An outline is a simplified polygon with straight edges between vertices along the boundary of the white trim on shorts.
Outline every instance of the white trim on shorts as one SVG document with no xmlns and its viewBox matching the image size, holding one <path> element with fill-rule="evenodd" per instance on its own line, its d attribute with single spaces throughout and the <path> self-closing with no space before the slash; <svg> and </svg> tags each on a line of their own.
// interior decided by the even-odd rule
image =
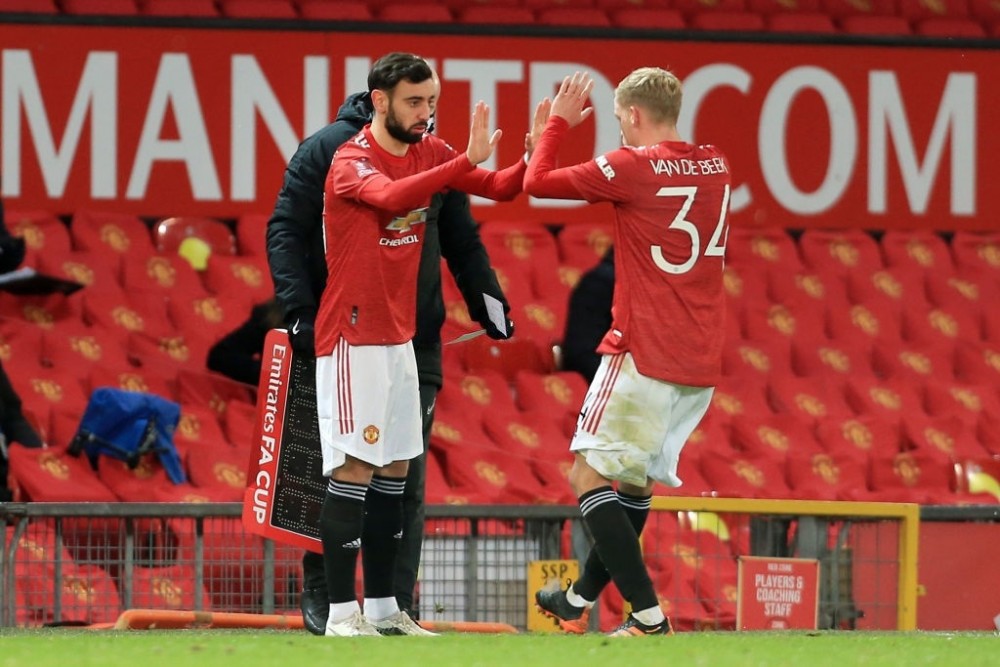
<svg viewBox="0 0 1000 667">
<path fill-rule="evenodd" d="M 606 478 L 641 487 L 651 478 L 672 487 L 678 487 L 683 483 L 677 475 L 677 464 L 684 445 L 706 412 L 711 402 L 714 387 L 690 387 L 643 376 L 636 368 L 630 353 L 626 352 L 613 355 L 604 355 L 584 401 L 570 449 L 583 455 L 590 467 Z"/>
<path fill-rule="evenodd" d="M 423 452 L 422 427 L 417 369 L 412 344 L 352 346 L 341 337 L 331 355 L 316 357 L 317 409 L 323 458 L 323 474 L 328 476 L 345 462 L 348 455 L 379 468 L 396 461 L 413 459 Z"/>
</svg>

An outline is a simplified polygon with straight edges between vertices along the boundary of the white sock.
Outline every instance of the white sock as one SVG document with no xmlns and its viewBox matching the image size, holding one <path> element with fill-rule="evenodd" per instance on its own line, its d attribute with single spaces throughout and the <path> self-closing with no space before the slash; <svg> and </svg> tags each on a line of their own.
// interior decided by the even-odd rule
<svg viewBox="0 0 1000 667">
<path fill-rule="evenodd" d="M 572 606 L 581 608 L 586 607 L 592 607 L 595 602 L 587 600 L 575 592 L 572 585 L 566 590 L 566 596 L 567 600 Z"/>
<path fill-rule="evenodd" d="M 632 612 L 632 616 L 641 623 L 648 626 L 656 625 L 663 622 L 666 619 L 659 605 L 641 610 Z"/>
<path fill-rule="evenodd" d="M 357 601 L 352 601 L 341 603 L 330 603 L 329 620 L 333 623 L 338 623 L 347 619 L 356 612 L 360 611 L 360 607 Z"/>
<path fill-rule="evenodd" d="M 381 621 L 399 612 L 400 611 L 395 597 L 388 597 L 386 598 L 364 598 L 364 614 L 369 620 L 376 621 Z"/>
</svg>

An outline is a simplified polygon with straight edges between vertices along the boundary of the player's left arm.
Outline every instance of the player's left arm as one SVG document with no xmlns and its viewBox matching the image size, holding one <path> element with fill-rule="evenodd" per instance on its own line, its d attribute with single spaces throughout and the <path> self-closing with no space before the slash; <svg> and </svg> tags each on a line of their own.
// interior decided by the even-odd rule
<svg viewBox="0 0 1000 667">
<path fill-rule="evenodd" d="M 577 186 L 570 174 L 580 166 L 557 169 L 556 162 L 559 145 L 569 128 L 569 123 L 561 117 L 551 115 L 530 157 L 524 177 L 524 191 L 533 196 L 544 198 L 578 199 L 587 199 Z"/>
<path fill-rule="evenodd" d="M 498 201 L 510 201 L 521 192 L 526 169 L 526 165 L 523 159 L 519 159 L 516 163 L 502 170 L 494 171 L 477 168 L 461 176 L 452 182 L 452 186 L 464 192 L 481 196 Z"/>
</svg>

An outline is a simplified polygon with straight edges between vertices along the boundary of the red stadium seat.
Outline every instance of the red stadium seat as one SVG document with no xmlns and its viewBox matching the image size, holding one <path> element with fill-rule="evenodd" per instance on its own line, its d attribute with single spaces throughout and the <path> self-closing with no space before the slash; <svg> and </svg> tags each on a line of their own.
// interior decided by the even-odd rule
<svg viewBox="0 0 1000 667">
<path fill-rule="evenodd" d="M 163 297 L 182 298 L 198 298 L 208 295 L 198 274 L 184 259 L 171 255 L 153 255 L 147 258 L 137 257 L 125 257 L 122 261 L 122 284 L 130 293 L 157 294 Z"/>
<path fill-rule="evenodd" d="M 665 9 L 674 7 L 674 0 L 597 0 L 593 4 L 598 7 L 607 11 L 624 9 L 629 8 L 652 9 Z"/>
<path fill-rule="evenodd" d="M 555 504 L 562 500 L 563 493 L 546 489 L 534 474 L 526 459 L 492 447 L 484 448 L 464 446 L 451 448 L 444 452 L 444 467 L 447 477 L 450 481 L 466 488 L 474 488 L 480 491 L 494 502 L 502 504 Z"/>
<path fill-rule="evenodd" d="M 942 416 L 934 417 L 916 416 L 903 421 L 902 427 L 904 446 L 936 458 L 945 465 L 966 459 L 984 458 L 988 453 L 979 442 L 975 430 L 975 425 L 955 416 Z"/>
<path fill-rule="evenodd" d="M 901 451 L 901 433 L 899 424 L 877 415 L 860 415 L 845 418 L 841 417 L 818 419 L 815 431 L 818 439 L 828 453 L 836 455 L 845 455 L 867 464 L 870 455 L 893 455 Z"/>
<path fill-rule="evenodd" d="M 872 377 L 871 343 L 863 341 L 842 341 L 834 340 L 797 338 L 791 342 L 792 367 L 796 374 L 821 380 L 842 382 L 852 377 Z"/>
<path fill-rule="evenodd" d="M 532 292 L 540 299 L 548 304 L 554 302 L 568 304 L 571 293 L 578 283 L 584 271 L 577 267 L 568 265 L 549 265 L 538 263 L 533 263 L 530 270 Z"/>
<path fill-rule="evenodd" d="M 111 256 L 105 251 L 75 251 L 62 255 L 41 255 L 36 265 L 40 272 L 82 284 L 88 291 L 98 291 L 103 293 L 122 294 L 122 288 L 119 278 L 120 267 L 117 255 Z"/>
<path fill-rule="evenodd" d="M 233 297 L 211 296 L 192 298 L 184 296 L 170 299 L 168 303 L 168 313 L 171 321 L 179 332 L 191 335 L 197 335 L 205 338 L 213 344 L 240 326 L 247 318 L 252 308 L 243 295 L 234 295 Z"/>
<path fill-rule="evenodd" d="M 510 413 L 487 412 L 484 416 L 483 425 L 484 431 L 497 447 L 506 453 L 532 460 L 540 459 L 550 461 L 572 461 L 572 456 L 569 452 L 569 440 L 563 435 L 552 414 L 541 409 L 532 412 Z"/>
<path fill-rule="evenodd" d="M 543 373 L 550 372 L 553 368 L 554 362 L 550 348 L 540 348 L 537 342 L 525 337 L 516 336 L 512 339 L 503 341 L 494 341 L 483 335 L 462 345 L 461 354 L 464 368 L 469 371 L 490 370 L 497 371 L 504 375 L 509 381 L 513 381 L 518 371 L 527 370 Z"/>
<path fill-rule="evenodd" d="M 120 338 L 134 332 L 141 332 L 155 337 L 168 336 L 176 331 L 166 315 L 165 309 L 166 299 L 152 299 L 147 295 L 137 294 L 133 292 L 121 295 L 95 293 L 85 295 L 84 312 L 85 321 L 91 326 L 98 327 L 117 332 Z"/>
<path fill-rule="evenodd" d="M 123 257 L 148 257 L 154 253 L 149 228 L 135 215 L 111 213 L 84 209 L 76 212 L 71 220 L 70 232 L 76 249 L 97 252 L 110 252 Z"/>
<path fill-rule="evenodd" d="M 0 13 L 28 13 L 51 14 L 58 14 L 59 10 L 54 1 L 55 0 L 0 0 Z"/>
<path fill-rule="evenodd" d="M 194 566 L 177 564 L 166 567 L 135 567 L 132 576 L 132 608 L 171 610 L 211 610 L 211 600 L 203 588 L 199 590 L 195 588 L 196 577 Z"/>
<path fill-rule="evenodd" d="M 924 390 L 926 399 L 927 413 L 933 416 L 955 416 L 974 426 L 985 414 L 994 417 L 1000 414 L 1000 397 L 992 385 L 977 385 L 954 382 L 952 383 L 933 383 L 926 385 Z"/>
<path fill-rule="evenodd" d="M 673 4 L 673 8 L 681 12 L 685 15 L 689 17 L 694 14 L 716 11 L 723 12 L 743 12 L 747 10 L 746 0 L 674 0 Z"/>
<path fill-rule="evenodd" d="M 810 378 L 782 377 L 772 377 L 768 385 L 768 398 L 776 414 L 794 418 L 808 424 L 813 424 L 818 420 L 830 417 L 845 417 L 854 414 L 847 404 L 839 386 Z"/>
<path fill-rule="evenodd" d="M 776 336 L 790 340 L 801 337 L 813 340 L 820 340 L 826 337 L 826 328 L 822 317 L 817 318 L 815 313 L 802 308 L 791 308 L 781 304 L 762 304 L 746 309 L 744 325 L 747 338 L 751 340 L 763 340 Z"/>
<path fill-rule="evenodd" d="M 871 500 L 894 502 L 914 502 L 922 504 L 933 504 L 948 503 L 953 495 L 955 482 L 952 464 L 943 463 L 935 456 L 920 452 L 904 452 L 891 457 L 873 457 L 870 475 L 872 490 Z"/>
<path fill-rule="evenodd" d="M 723 349 L 722 370 L 724 375 L 740 377 L 745 376 L 755 377 L 763 383 L 770 374 L 791 375 L 791 356 L 789 339 L 774 337 L 772 338 L 758 341 L 742 340 L 729 342 Z"/>
<path fill-rule="evenodd" d="M 182 404 L 192 404 L 207 407 L 213 411 L 220 419 L 224 419 L 232 402 L 240 402 L 253 406 L 253 389 L 245 385 L 218 374 L 209 372 L 197 372 L 186 369 L 182 369 L 177 372 L 177 401 Z"/>
<path fill-rule="evenodd" d="M 899 15 L 908 20 L 916 22 L 927 19 L 944 18 L 967 18 L 969 14 L 969 0 L 937 0 L 930 2 L 923 0 L 899 0 Z"/>
<path fill-rule="evenodd" d="M 846 281 L 848 297 L 852 304 L 864 304 L 876 312 L 890 314 L 895 318 L 900 317 L 904 307 L 921 307 L 927 305 L 927 299 L 923 275 L 915 269 L 899 267 L 880 270 L 870 273 L 858 272 L 849 274 Z"/>
<path fill-rule="evenodd" d="M 175 369 L 170 369 L 166 371 L 135 366 L 124 369 L 101 366 L 95 366 L 90 372 L 89 380 L 91 389 L 103 386 L 115 387 L 123 390 L 150 393 L 172 400 L 176 399 L 175 380 L 177 374 Z"/>
<path fill-rule="evenodd" d="M 766 272 L 768 291 L 771 299 L 787 306 L 797 313 L 814 313 L 820 318 L 825 311 L 840 309 L 847 310 L 848 300 L 845 282 L 838 274 L 826 271 L 802 270 L 791 275 L 786 271 L 777 268 Z"/>
<path fill-rule="evenodd" d="M 905 338 L 910 341 L 931 345 L 953 346 L 958 340 L 976 341 L 981 339 L 982 330 L 978 313 L 969 309 L 953 306 L 945 307 L 933 307 L 929 309 L 914 307 L 904 311 L 903 322 Z"/>
<path fill-rule="evenodd" d="M 976 271 L 984 271 L 991 275 L 1000 276 L 1000 233 L 982 233 L 957 231 L 953 236 L 951 246 L 956 265 L 960 269 L 968 269 Z"/>
<path fill-rule="evenodd" d="M 41 256 L 53 259 L 64 256 L 71 251 L 71 240 L 67 226 L 58 218 L 52 214 L 44 211 L 29 211 L 5 210 L 5 223 L 12 236 L 19 236 L 25 238 L 26 254 L 23 266 L 33 266 Z"/>
<path fill-rule="evenodd" d="M 837 19 L 847 16 L 861 15 L 866 16 L 892 16 L 896 14 L 897 10 L 896 0 L 821 0 L 822 10 L 833 18 Z"/>
<path fill-rule="evenodd" d="M 767 22 L 768 29 L 772 32 L 810 34 L 828 34 L 840 32 L 828 14 L 816 13 L 777 13 L 768 17 Z"/>
<path fill-rule="evenodd" d="M 956 345 L 955 366 L 955 378 L 961 382 L 972 384 L 982 384 L 1000 386 L 1000 338 L 996 338 L 991 342 L 978 343 L 974 342 L 961 341 Z"/>
<path fill-rule="evenodd" d="M 802 266 L 798 246 L 789 234 L 782 228 L 747 228 L 738 226 L 730 228 L 727 244 L 727 264 L 732 263 L 737 266 L 750 268 L 755 267 L 767 269 L 774 267 L 791 272 L 800 270 Z"/>
<path fill-rule="evenodd" d="M 767 16 L 789 13 L 796 14 L 813 14 L 821 11 L 819 0 L 748 0 L 747 9 L 752 12 Z"/>
<path fill-rule="evenodd" d="M 768 273 L 752 266 L 736 264 L 727 262 L 723 274 L 723 285 L 728 299 L 745 307 L 772 300 L 768 290 Z"/>
<path fill-rule="evenodd" d="M 565 326 L 567 307 L 567 301 L 555 299 L 549 301 L 533 300 L 512 305 L 510 317 L 515 323 L 516 337 L 524 337 L 533 340 L 541 350 L 551 350 L 552 346 L 556 345 L 562 342 L 565 332 Z"/>
<path fill-rule="evenodd" d="M 1000 7 L 992 0 L 970 0 L 969 5 L 969 12 L 971 17 L 978 19 L 985 24 L 994 24 L 1000 20 Z"/>
<path fill-rule="evenodd" d="M 589 269 L 598 263 L 604 256 L 613 243 L 613 228 L 611 224 L 585 223 L 569 223 L 556 235 L 562 263 L 567 265 L 576 266 L 582 269 Z"/>
<path fill-rule="evenodd" d="M 722 377 L 714 392 L 709 413 L 720 425 L 728 425 L 733 418 L 742 415 L 753 415 L 762 416 L 771 414 L 773 411 L 765 395 L 765 386 L 757 381 L 750 381 L 745 377 Z"/>
<path fill-rule="evenodd" d="M 181 416 L 175 431 L 175 444 L 182 457 L 193 448 L 204 446 L 228 446 L 226 437 L 213 411 L 203 406 L 188 404 L 182 404 L 181 409 Z"/>
<path fill-rule="evenodd" d="M 841 29 L 848 34 L 874 36 L 907 36 L 912 34 L 912 30 L 908 21 L 902 17 L 896 16 L 870 15 L 848 15 L 840 19 Z"/>
<path fill-rule="evenodd" d="M 209 218 L 185 217 L 174 217 L 161 220 L 154 226 L 154 232 L 156 249 L 162 253 L 177 253 L 183 257 L 197 270 L 204 269 L 208 257 L 214 254 L 227 256 L 237 254 L 236 237 L 227 225 L 221 221 Z"/>
<path fill-rule="evenodd" d="M 924 413 L 923 404 L 919 390 L 910 382 L 898 379 L 876 380 L 861 378 L 852 378 L 846 384 L 846 395 L 849 405 L 860 415 L 872 415 L 899 425 L 904 420 Z"/>
<path fill-rule="evenodd" d="M 126 370 L 132 367 L 122 346 L 120 339 L 113 335 L 106 335 L 103 330 L 80 325 L 62 328 L 42 334 L 43 347 L 42 356 L 46 364 L 64 373 L 83 378 L 89 376 L 91 369 L 96 366 L 117 370 Z"/>
<path fill-rule="evenodd" d="M 889 343 L 879 342 L 873 348 L 873 366 L 879 377 L 894 378 L 921 383 L 929 381 L 953 380 L 954 376 L 954 365 L 952 361 L 954 346 L 930 345 L 922 343 L 898 342 Z"/>
<path fill-rule="evenodd" d="M 570 9 L 581 9 L 590 8 L 595 6 L 595 0 L 557 0 L 554 2 L 551 0 L 520 0 L 519 4 L 534 10 L 541 9 L 545 9 L 555 4 Z"/>
<path fill-rule="evenodd" d="M 913 268 L 946 275 L 955 270 L 948 244 L 940 235 L 931 230 L 912 230 L 908 231 L 888 230 L 882 236 L 880 243 L 887 267 Z"/>
<path fill-rule="evenodd" d="M 243 492 L 246 487 L 247 456 L 239 450 L 224 443 L 216 443 L 200 442 L 199 446 L 191 448 L 186 461 L 190 484 L 198 490 L 210 490 L 216 492 L 222 501 L 237 502 L 242 501 Z"/>
<path fill-rule="evenodd" d="M 478 423 L 486 412 L 515 413 L 517 409 L 507 379 L 497 371 L 481 370 L 453 377 L 449 377 L 438 396 L 438 408 L 459 411 Z"/>
<path fill-rule="evenodd" d="M 303 19 L 319 20 L 354 21 L 365 22 L 372 21 L 374 17 L 371 8 L 368 3 L 362 1 L 340 0 L 299 0 L 298 5 L 300 13 Z"/>
<path fill-rule="evenodd" d="M 504 221 L 491 221 L 481 226 L 480 235 L 484 245 L 489 253 L 491 261 L 506 266 L 519 266 L 525 269 L 536 263 L 542 263 L 554 266 L 559 264 L 559 254 L 555 238 L 543 224 L 531 224 L 511 223 Z"/>
<path fill-rule="evenodd" d="M 988 306 L 987 301 L 997 288 L 997 282 L 987 274 L 964 270 L 953 274 L 930 272 L 926 275 L 926 291 L 931 305 L 944 308 L 951 307 L 978 315 L 994 310 Z"/>
<path fill-rule="evenodd" d="M 255 303 L 262 303 L 273 297 L 274 290 L 265 256 L 230 257 L 213 254 L 209 259 L 203 273 L 204 286 L 215 295 L 230 295 L 239 294 Z"/>
<path fill-rule="evenodd" d="M 877 242 L 866 232 L 859 230 L 843 230 L 833 231 L 809 229 L 802 233 L 799 243 L 799 247 L 806 264 L 819 271 L 828 271 L 842 275 L 859 271 L 869 274 L 883 268 L 880 249 Z"/>
<path fill-rule="evenodd" d="M 130 358 L 134 359 L 144 368 L 163 374 L 182 368 L 198 372 L 206 370 L 206 363 L 210 342 L 196 333 L 183 334 L 179 333 L 158 336 L 142 332 L 134 332 L 129 336 L 127 346 Z"/>
<path fill-rule="evenodd" d="M 9 448 L 9 470 L 11 489 L 17 501 L 50 502 L 114 502 L 118 499 L 107 486 L 100 481 L 85 457 L 75 457 L 68 454 L 61 448 L 28 448 L 16 445 Z"/>
<path fill-rule="evenodd" d="M 987 32 L 983 24 L 975 20 L 964 18 L 941 17 L 939 18 L 929 18 L 918 21 L 915 25 L 915 34 L 919 36 L 949 38 L 983 39 L 987 38 Z"/>
<path fill-rule="evenodd" d="M 82 311 L 83 298 L 81 292 L 69 297 L 61 294 L 54 294 L 46 296 L 16 296 L 0 291 L 0 313 L 7 317 L 24 321 L 31 323 L 43 329 L 49 329 L 61 322 L 70 321 L 79 321 Z"/>
<path fill-rule="evenodd" d="M 435 451 L 443 454 L 454 448 L 459 448 L 471 445 L 475 447 L 488 448 L 495 446 L 483 429 L 481 422 L 482 415 L 474 416 L 463 412 L 460 407 L 440 406 L 435 412 L 435 417 L 430 438 L 430 444 Z"/>
<path fill-rule="evenodd" d="M 829 332 L 832 339 L 850 345 L 866 346 L 879 341 L 897 341 L 901 339 L 903 326 L 901 314 L 885 308 L 880 308 L 878 304 L 859 303 L 849 306 L 846 311 L 832 308 L 827 313 Z"/>
<path fill-rule="evenodd" d="M 164 17 L 184 17 L 213 18 L 221 16 L 214 0 L 145 0 L 140 7 L 142 14 L 149 16 Z"/>
<path fill-rule="evenodd" d="M 783 465 L 765 457 L 752 457 L 736 453 L 732 455 L 719 455 L 701 458 L 701 472 L 704 478 L 721 497 L 751 498 L 791 498 L 791 492 L 785 480 Z"/>
<path fill-rule="evenodd" d="M 582 376 L 574 372 L 558 372 L 543 375 L 529 371 L 520 371 L 515 378 L 515 383 L 518 407 L 524 411 L 545 411 L 556 421 L 564 412 L 575 417 L 580 412 L 588 387 Z"/>
<path fill-rule="evenodd" d="M 732 443 L 735 449 L 746 456 L 767 458 L 779 462 L 792 455 L 809 455 L 822 452 L 822 448 L 809 427 L 801 421 L 789 418 L 785 415 L 777 415 L 761 416 L 747 415 L 734 418 L 731 423 Z"/>
<path fill-rule="evenodd" d="M 867 493 L 867 465 L 849 455 L 837 453 L 790 454 L 786 463 L 787 477 L 795 497 L 809 500 L 840 501 L 863 500 Z"/>
<path fill-rule="evenodd" d="M 585 7 L 574 8 L 570 7 L 553 7 L 546 9 L 538 9 L 537 14 L 537 21 L 539 25 L 547 25 L 565 27 L 588 27 L 611 28 L 611 23 L 609 16 L 602 9 Z"/>
<path fill-rule="evenodd" d="M 451 12 L 447 7 L 440 4 L 425 2 L 415 3 L 395 3 L 383 5 L 377 12 L 379 20 L 383 22 L 406 23 L 452 23 L 454 18 Z"/>
<path fill-rule="evenodd" d="M 134 0 L 62 0 L 62 8 L 64 13 L 71 15 L 84 15 L 125 16 L 138 14 L 138 9 Z"/>
<path fill-rule="evenodd" d="M 34 366 L 42 364 L 43 352 L 42 337 L 38 328 L 32 324 L 19 319 L 0 317 L 0 363 L 8 364 L 12 358 L 28 361 Z"/>
<path fill-rule="evenodd" d="M 761 15 L 749 12 L 734 12 L 713 11 L 694 14 L 689 21 L 690 27 L 700 30 L 715 31 L 756 32 L 765 30 L 766 26 L 764 19 Z"/>
<path fill-rule="evenodd" d="M 219 5 L 223 16 L 231 18 L 272 19 L 292 19 L 299 18 L 296 11 L 290 0 L 219 0 Z"/>
<path fill-rule="evenodd" d="M 467 24 L 506 25 L 532 25 L 535 21 L 534 13 L 529 9 L 524 7 L 505 5 L 479 5 L 473 4 L 457 10 L 459 22 Z"/>
<path fill-rule="evenodd" d="M 620 28 L 637 29 L 676 30 L 682 30 L 688 27 L 682 14 L 677 10 L 664 7 L 660 8 L 631 7 L 612 10 L 610 14 L 613 25 Z"/>
</svg>

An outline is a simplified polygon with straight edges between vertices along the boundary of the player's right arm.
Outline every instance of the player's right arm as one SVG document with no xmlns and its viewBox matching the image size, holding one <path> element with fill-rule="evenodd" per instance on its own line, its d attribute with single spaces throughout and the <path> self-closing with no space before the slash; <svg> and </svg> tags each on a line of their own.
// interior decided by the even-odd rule
<svg viewBox="0 0 1000 667">
<path fill-rule="evenodd" d="M 372 163 L 370 151 L 364 144 L 363 135 L 358 135 L 355 140 L 344 145 L 335 156 L 328 176 L 327 191 L 337 196 L 357 201 L 377 209 L 391 212 L 410 210 L 426 205 L 428 199 L 462 174 L 472 170 L 473 166 L 466 154 L 462 154 L 426 171 L 394 180 L 377 169 Z"/>
</svg>

